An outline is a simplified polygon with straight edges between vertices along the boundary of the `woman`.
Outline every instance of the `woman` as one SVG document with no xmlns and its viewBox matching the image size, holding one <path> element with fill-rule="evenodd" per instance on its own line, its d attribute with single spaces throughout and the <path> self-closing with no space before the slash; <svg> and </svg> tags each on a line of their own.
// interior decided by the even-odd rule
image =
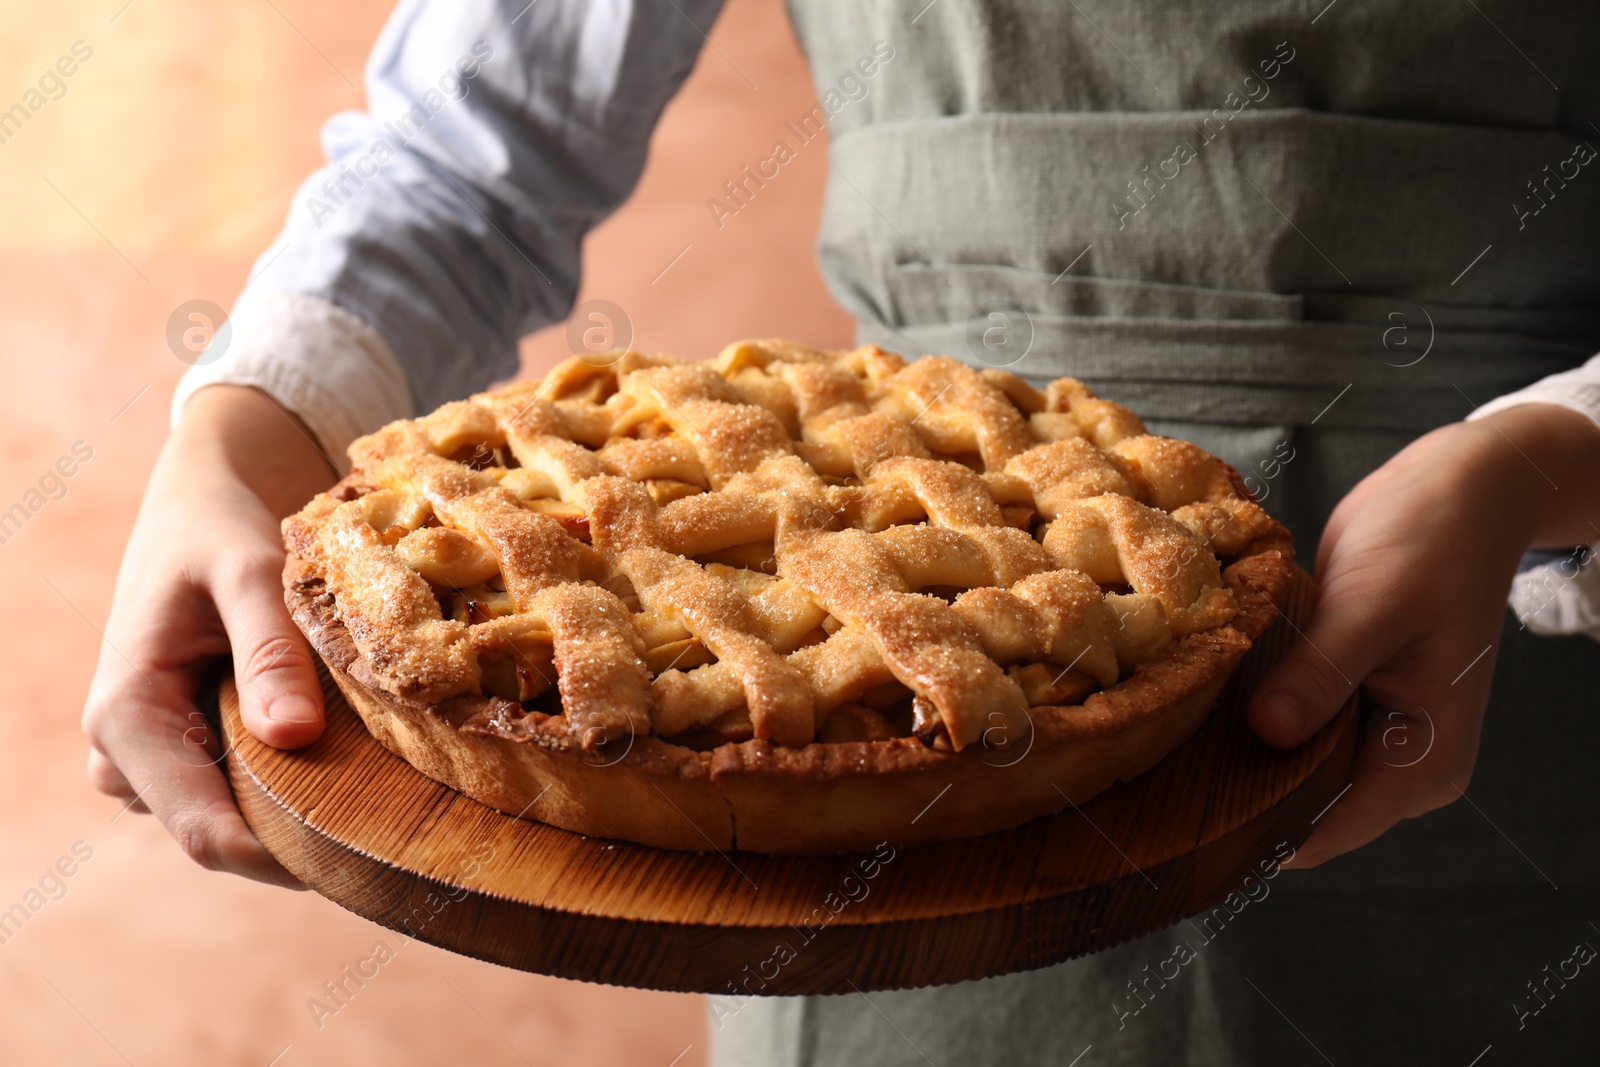
<svg viewBox="0 0 1600 1067">
<path fill-rule="evenodd" d="M 830 122 L 833 155 L 820 248 L 825 275 L 866 339 L 906 353 L 951 352 L 1041 381 L 1068 373 L 1233 463 L 1306 548 L 1319 528 L 1322 595 L 1312 624 L 1253 699 L 1251 723 L 1268 743 L 1292 746 L 1314 733 L 1358 686 L 1380 707 L 1352 783 L 1290 865 L 1327 869 L 1274 880 L 1270 893 L 1209 940 L 1177 928 L 1083 961 L 980 983 L 905 993 L 760 1001 L 711 1011 L 718 1064 L 1104 1063 L 1463 1062 L 1496 1047 L 1530 1063 L 1578 1062 L 1586 1046 L 1561 966 L 1599 935 L 1580 908 L 1600 877 L 1591 837 L 1600 802 L 1584 785 L 1600 722 L 1592 713 L 1600 650 L 1580 639 L 1533 639 L 1503 607 L 1523 553 L 1600 540 L 1600 366 L 1576 369 L 1600 344 L 1587 115 L 1594 113 L 1593 17 L 1544 3 L 1433 9 L 1349 3 L 1314 10 L 1253 1 L 1222 9 L 1010 0 L 794 0 L 791 9 Z M 176 760 L 202 659 L 233 649 L 248 729 L 283 748 L 309 744 L 322 728 L 312 659 L 280 602 L 278 520 L 331 480 L 349 439 L 514 372 L 516 337 L 566 314 L 576 290 L 581 236 L 632 190 L 654 120 L 693 64 L 718 0 L 448 4 L 404 2 L 379 41 L 369 72 L 371 114 L 337 116 L 325 130 L 331 163 L 303 186 L 288 224 L 236 308 L 232 351 L 186 377 L 124 566 L 85 720 L 96 786 L 149 807 L 200 863 L 269 881 L 293 882 L 249 834 L 217 770 Z M 1554 603 L 1581 588 L 1570 566 L 1550 583 Z M 846 76 L 872 91 L 834 107 Z"/>
</svg>

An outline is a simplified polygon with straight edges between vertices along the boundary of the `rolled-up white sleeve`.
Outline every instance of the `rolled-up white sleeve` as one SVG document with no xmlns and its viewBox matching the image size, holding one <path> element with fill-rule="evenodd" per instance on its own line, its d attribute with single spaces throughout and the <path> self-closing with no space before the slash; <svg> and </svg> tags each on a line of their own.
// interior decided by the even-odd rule
<svg viewBox="0 0 1600 1067">
<path fill-rule="evenodd" d="M 1600 537 L 1593 543 L 1562 553 L 1531 553 L 1513 582 L 1508 602 L 1521 624 L 1540 634 L 1584 634 L 1600 642 L 1600 563 L 1595 563 Z M 1585 415 L 1600 428 L 1600 355 L 1573 370 L 1550 376 L 1521 390 L 1496 398 L 1473 411 L 1468 420 L 1487 418 L 1508 409 L 1530 403 L 1554 404 Z"/>
<path fill-rule="evenodd" d="M 328 459 L 343 473 L 348 473 L 347 447 L 354 439 L 392 421 L 413 416 L 413 406 L 406 375 L 382 336 L 358 317 L 320 298 L 296 292 L 245 292 L 233 310 L 229 346 L 216 361 L 195 365 L 180 381 L 172 401 L 172 419 L 175 424 L 190 396 L 213 383 L 256 386 L 302 419 L 317 438 Z"/>
<path fill-rule="evenodd" d="M 1469 421 L 1482 418 L 1510 408 L 1530 403 L 1547 403 L 1565 407 L 1586 416 L 1600 426 L 1600 354 L 1573 370 L 1549 376 L 1518 391 L 1498 397 L 1482 405 L 1469 416 Z"/>
<path fill-rule="evenodd" d="M 260 257 L 231 317 L 231 343 L 185 375 L 174 398 L 173 419 L 197 389 L 221 382 L 256 386 L 305 419 L 336 461 L 356 436 L 515 374 L 519 337 L 568 315 L 578 288 L 582 238 L 633 191 L 644 165 L 650 135 L 663 109 L 692 68 L 723 0 L 402 0 L 380 35 L 365 73 L 369 110 L 334 115 L 321 131 L 327 164 L 299 187 L 280 237 Z"/>
</svg>

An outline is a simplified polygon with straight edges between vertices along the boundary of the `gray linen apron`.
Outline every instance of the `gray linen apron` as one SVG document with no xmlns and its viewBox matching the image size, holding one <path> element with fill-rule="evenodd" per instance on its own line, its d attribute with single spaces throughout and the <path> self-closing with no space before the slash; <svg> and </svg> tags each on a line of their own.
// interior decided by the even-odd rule
<svg viewBox="0 0 1600 1067">
<path fill-rule="evenodd" d="M 1327 513 L 1360 478 L 1424 431 L 1465 417 L 1477 404 L 1582 361 L 1600 346 L 1600 131 L 1600 9 L 1544 3 L 1128 4 L 1097 0 L 790 0 L 834 138 L 819 256 L 834 295 L 858 318 L 861 338 L 911 355 L 942 351 L 1042 382 L 1069 373 L 1142 414 L 1154 430 L 1195 440 L 1234 464 L 1295 535 L 1308 567 Z M 1439 1064 L 1498 1063 L 1597 1063 L 1600 967 L 1566 977 L 1579 942 L 1600 946 L 1600 797 L 1591 768 L 1600 751 L 1600 648 L 1582 638 L 1535 638 L 1509 621 L 1470 800 L 1401 826 L 1373 845 L 1309 873 L 1288 872 L 1219 931 L 1183 924 L 1109 952 L 1034 972 L 916 992 L 712 1002 L 713 1063 L 719 1067 L 908 1064 Z M 1147 967 L 1169 975 L 1181 944 L 1189 959 L 1171 981 L 1149 982 Z"/>
</svg>

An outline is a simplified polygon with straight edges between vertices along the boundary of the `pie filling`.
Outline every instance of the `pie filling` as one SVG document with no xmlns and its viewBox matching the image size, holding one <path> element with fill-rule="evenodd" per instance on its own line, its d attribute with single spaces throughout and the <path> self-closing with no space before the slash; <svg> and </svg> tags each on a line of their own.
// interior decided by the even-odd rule
<svg viewBox="0 0 1600 1067">
<path fill-rule="evenodd" d="M 625 736 L 653 735 L 697 749 L 757 738 L 785 746 L 912 737 L 939 748 L 1008 744 L 1031 729 L 1030 708 L 1070 706 L 1167 653 L 1174 639 L 1227 624 L 1238 610 L 1220 563 L 1276 527 L 1215 458 L 1186 442 L 1148 435 L 1138 417 L 1066 377 L 1039 391 L 1015 375 L 935 356 L 910 362 L 872 346 L 830 353 L 779 340 L 735 343 L 708 364 L 624 352 L 564 361 L 539 382 L 518 383 L 385 428 L 351 445 L 352 475 L 284 523 L 289 548 L 317 566 L 334 609 L 380 687 L 428 703 L 476 693 L 564 719 L 570 735 L 588 750 Z"/>
</svg>

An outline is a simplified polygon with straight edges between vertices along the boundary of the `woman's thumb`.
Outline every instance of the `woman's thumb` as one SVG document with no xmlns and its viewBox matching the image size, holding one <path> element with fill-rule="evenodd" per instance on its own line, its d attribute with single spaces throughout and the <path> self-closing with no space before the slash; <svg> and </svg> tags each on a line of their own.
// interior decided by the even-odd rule
<svg viewBox="0 0 1600 1067">
<path fill-rule="evenodd" d="M 321 736 L 325 720 L 322 693 L 308 645 L 284 606 L 278 575 L 273 572 L 269 580 L 255 580 L 235 595 L 217 594 L 217 607 L 232 646 L 235 677 L 240 696 L 241 714 L 246 730 L 264 742 L 278 748 L 299 748 L 311 743 Z"/>
</svg>

